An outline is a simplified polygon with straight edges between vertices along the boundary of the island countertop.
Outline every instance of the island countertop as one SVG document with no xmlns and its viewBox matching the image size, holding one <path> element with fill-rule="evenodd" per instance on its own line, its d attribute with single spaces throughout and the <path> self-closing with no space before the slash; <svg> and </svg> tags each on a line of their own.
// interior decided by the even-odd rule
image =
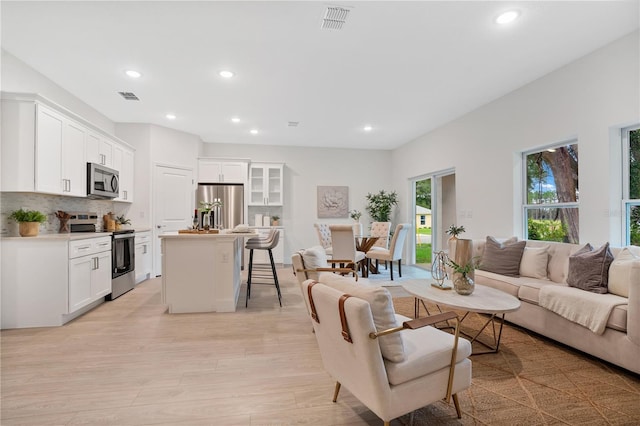
<svg viewBox="0 0 640 426">
<path fill-rule="evenodd" d="M 192 238 L 196 239 L 209 238 L 227 238 L 250 237 L 254 237 L 260 235 L 254 232 L 246 232 L 240 233 L 228 231 L 223 230 L 222 232 L 218 233 L 184 233 L 172 232 L 159 235 L 160 238 L 174 239 L 177 238 Z"/>
</svg>

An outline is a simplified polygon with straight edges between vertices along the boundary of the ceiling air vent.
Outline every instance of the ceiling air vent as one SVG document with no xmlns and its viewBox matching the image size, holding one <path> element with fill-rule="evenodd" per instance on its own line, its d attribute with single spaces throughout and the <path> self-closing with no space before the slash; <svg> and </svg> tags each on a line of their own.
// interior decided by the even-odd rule
<svg viewBox="0 0 640 426">
<path fill-rule="evenodd" d="M 289 121 L 288 123 L 288 127 L 297 127 L 299 124 L 299 122 L 295 121 Z"/>
<path fill-rule="evenodd" d="M 333 6 L 329 6 L 325 11 L 325 15 L 322 22 L 321 28 L 324 29 L 337 30 L 341 30 L 346 20 L 350 10 L 342 7 Z"/>
<path fill-rule="evenodd" d="M 139 99 L 134 93 L 130 92 L 118 92 L 125 100 L 138 101 L 139 101 Z"/>
</svg>

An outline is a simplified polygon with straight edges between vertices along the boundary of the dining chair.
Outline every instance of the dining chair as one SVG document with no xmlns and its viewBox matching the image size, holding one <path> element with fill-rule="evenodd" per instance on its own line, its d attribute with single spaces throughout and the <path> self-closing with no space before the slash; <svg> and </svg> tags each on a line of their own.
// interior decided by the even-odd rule
<svg viewBox="0 0 640 426">
<path fill-rule="evenodd" d="M 318 223 L 314 223 L 314 227 L 316 230 L 320 245 L 324 248 L 326 253 L 330 258 L 332 255 L 331 236 L 331 232 L 329 228 L 330 224 Z"/>
<path fill-rule="evenodd" d="M 388 249 L 383 249 L 369 250 L 366 254 L 368 261 L 372 259 L 379 261 L 381 260 L 390 262 L 390 267 L 389 265 L 391 280 L 393 280 L 393 261 L 398 260 L 398 273 L 401 278 L 401 266 L 404 243 L 407 233 L 411 226 L 408 222 L 403 224 L 398 224 L 395 229 L 390 245 Z"/>
<path fill-rule="evenodd" d="M 365 261 L 366 260 L 365 253 L 356 249 L 356 244 L 354 232 L 352 225 L 342 225 L 337 224 L 328 226 L 331 233 L 332 263 L 336 263 L 333 259 L 349 260 L 344 264 L 340 261 L 341 267 L 347 267 L 351 266 L 356 271 L 360 270 L 363 276 L 367 276 Z"/>
<path fill-rule="evenodd" d="M 395 313 L 390 293 L 385 288 L 362 286 L 345 277 L 335 277 L 335 280 L 345 280 L 353 283 L 334 283 L 326 285 L 312 280 L 305 281 L 302 286 L 302 293 L 311 315 L 314 331 L 324 368 L 336 382 L 332 401 L 336 402 L 342 386 L 383 421 L 386 426 L 394 419 L 430 404 L 443 400 L 447 404 L 453 399 L 457 417 L 461 419 L 461 410 L 457 394 L 470 387 L 472 367 L 470 359 L 472 345 L 465 339 L 459 337 L 458 318 L 454 312 L 446 312 L 429 317 L 413 320 Z M 443 321 L 450 322 L 454 330 L 453 334 L 438 329 L 431 325 Z"/>
<path fill-rule="evenodd" d="M 370 235 L 373 237 L 378 237 L 378 240 L 374 244 L 372 248 L 381 249 L 388 249 L 390 232 L 391 222 L 372 222 L 371 225 Z"/>
</svg>

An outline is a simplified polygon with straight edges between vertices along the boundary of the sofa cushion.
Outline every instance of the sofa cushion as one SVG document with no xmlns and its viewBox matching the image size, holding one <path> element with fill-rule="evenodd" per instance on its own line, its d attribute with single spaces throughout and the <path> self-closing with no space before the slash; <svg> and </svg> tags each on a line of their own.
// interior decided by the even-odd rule
<svg viewBox="0 0 640 426">
<path fill-rule="evenodd" d="M 323 247 L 319 246 L 316 246 L 299 251 L 302 258 L 303 264 L 304 269 L 313 270 L 319 268 L 327 268 L 328 266 L 327 255 Z M 307 271 L 306 274 L 307 279 L 318 280 L 318 273 L 314 271 Z"/>
<path fill-rule="evenodd" d="M 615 258 L 611 265 L 609 270 L 608 287 L 608 292 L 625 297 L 629 298 L 629 287 L 631 279 L 631 272 L 634 262 L 639 259 L 628 248 L 624 248 Z"/>
<path fill-rule="evenodd" d="M 521 260 L 519 272 L 520 276 L 542 279 L 547 279 L 548 252 L 549 246 L 543 247 L 525 247 Z"/>
<path fill-rule="evenodd" d="M 520 264 L 526 241 L 520 241 L 507 244 L 502 244 L 491 236 L 487 236 L 483 255 L 480 264 L 479 269 L 503 275 L 512 276 L 519 276 Z"/>
<path fill-rule="evenodd" d="M 320 276 L 320 282 L 335 289 L 367 301 L 370 305 L 374 322 L 377 330 L 380 331 L 399 326 L 401 324 L 397 322 L 390 292 L 385 287 L 379 287 L 365 286 L 361 285 L 352 278 L 346 277 L 337 274 L 323 273 Z M 379 338 L 380 349 L 383 357 L 392 362 L 400 362 L 405 360 L 405 355 L 403 342 L 401 333 L 393 333 Z M 336 315 L 338 314 L 336 306 Z"/>
<path fill-rule="evenodd" d="M 537 305 L 539 304 L 539 294 L 540 288 L 547 285 L 551 285 L 566 286 L 566 284 L 559 284 L 555 283 L 545 280 L 526 278 L 526 281 L 522 282 L 519 288 L 518 298 L 522 301 Z"/>
<path fill-rule="evenodd" d="M 593 247 L 588 243 L 579 250 L 569 257 L 569 271 L 567 279 L 567 284 L 572 287 L 601 294 L 607 293 L 608 278 L 610 265 L 613 261 L 613 257 L 608 242 L 595 251 Z"/>
<path fill-rule="evenodd" d="M 485 285 L 505 292 L 517 298 L 520 285 L 519 285 L 517 277 L 510 277 L 478 269 L 475 272 L 475 277 L 474 279 L 476 284 Z"/>
</svg>

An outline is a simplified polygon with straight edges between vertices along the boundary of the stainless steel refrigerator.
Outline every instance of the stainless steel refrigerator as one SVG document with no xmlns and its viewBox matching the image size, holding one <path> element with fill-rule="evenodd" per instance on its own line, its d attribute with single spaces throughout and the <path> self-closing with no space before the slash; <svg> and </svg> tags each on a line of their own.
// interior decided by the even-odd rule
<svg viewBox="0 0 640 426">
<path fill-rule="evenodd" d="M 208 183 L 206 184 L 198 184 L 195 197 L 196 203 L 195 208 L 199 210 L 199 223 L 202 227 L 203 213 L 201 210 L 201 202 L 214 202 L 217 198 L 222 204 L 220 211 L 221 221 L 223 229 L 232 229 L 237 225 L 244 223 L 244 184 L 224 184 Z"/>
</svg>

